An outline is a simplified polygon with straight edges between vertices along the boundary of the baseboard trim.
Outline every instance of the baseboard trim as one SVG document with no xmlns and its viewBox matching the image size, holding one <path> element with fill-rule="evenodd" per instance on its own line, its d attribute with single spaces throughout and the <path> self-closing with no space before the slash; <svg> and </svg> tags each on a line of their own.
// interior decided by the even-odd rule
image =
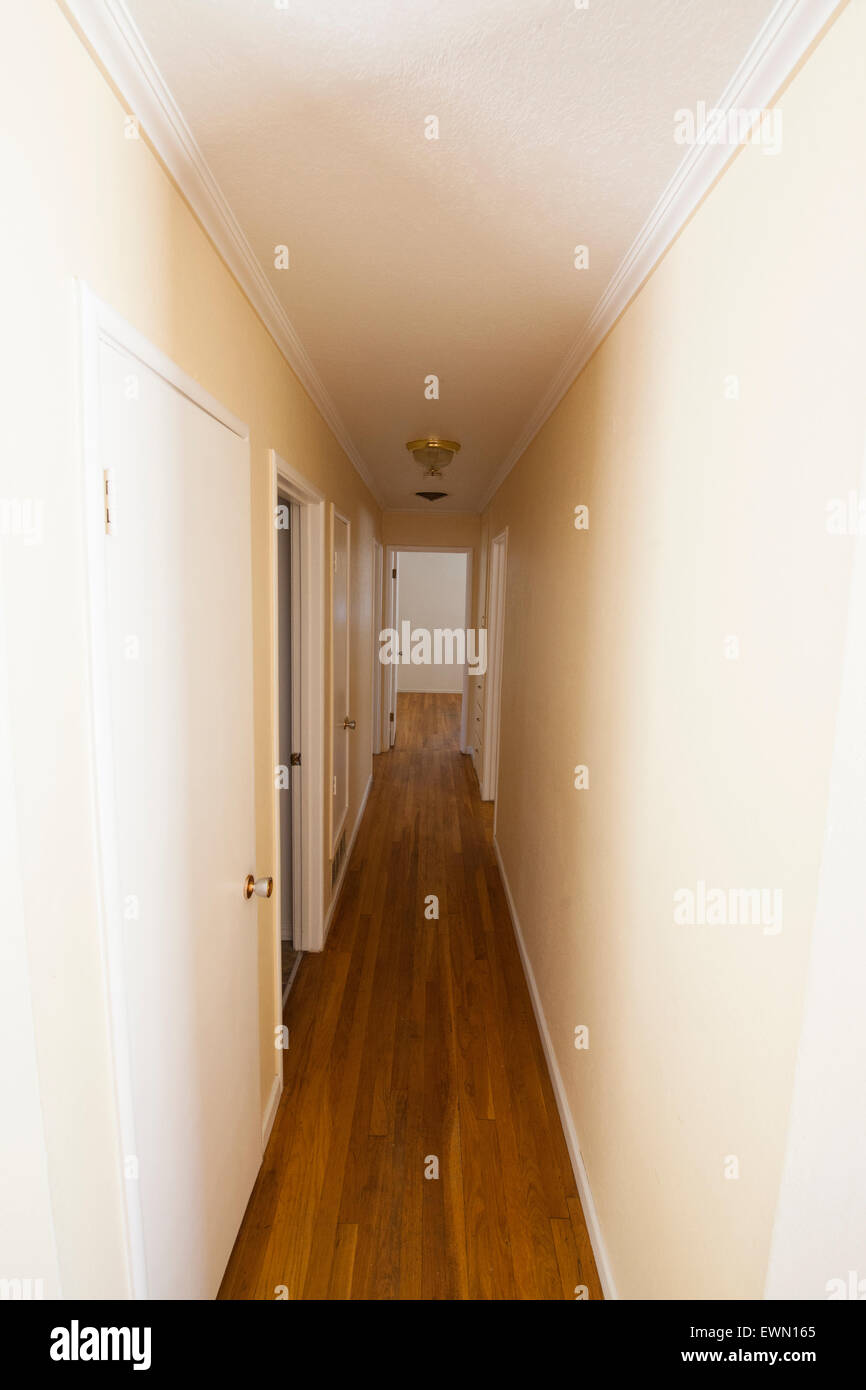
<svg viewBox="0 0 866 1390">
<path fill-rule="evenodd" d="M 371 770 L 365 789 L 359 809 L 347 847 L 338 879 L 325 918 L 323 932 L 323 946 L 327 939 L 331 924 L 338 904 L 346 874 L 354 846 L 366 808 L 373 780 L 373 774 Z"/>
<path fill-rule="evenodd" d="M 494 835 L 493 845 L 511 917 L 513 929 L 530 995 L 564 1132 L 579 1196 L 605 1299 L 616 1300 L 618 1296 L 605 1244 L 582 1157 L 577 1132 L 569 1106 L 534 974 L 525 944 L 498 841 Z"/>
<path fill-rule="evenodd" d="M 283 1088 L 282 1075 L 282 1065 L 278 1073 L 274 1076 L 262 1123 L 262 1151 L 264 1155 L 274 1124 Z"/>
</svg>

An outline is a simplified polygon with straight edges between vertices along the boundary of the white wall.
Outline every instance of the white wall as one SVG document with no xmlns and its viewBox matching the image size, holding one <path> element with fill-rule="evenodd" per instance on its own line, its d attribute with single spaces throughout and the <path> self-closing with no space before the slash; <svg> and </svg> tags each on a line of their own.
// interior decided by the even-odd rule
<svg viewBox="0 0 866 1390">
<path fill-rule="evenodd" d="M 49 1191 L 47 1158 L 39 1086 L 19 857 L 19 841 L 14 789 L 14 760 L 9 721 L 2 574 L 0 570 L 0 925 L 0 1113 L 4 1118 L 0 1134 L 0 1282 L 0 1298 L 16 1296 L 11 1287 L 17 1281 L 35 1297 L 56 1298 L 60 1296 L 59 1274 Z M 24 544 L 4 536 L 2 544 Z"/>
<path fill-rule="evenodd" d="M 398 554 L 398 631 L 403 620 L 409 620 L 413 629 L 424 628 L 431 630 L 466 628 L 466 574 L 467 558 L 465 554 L 405 551 Z M 401 664 L 398 668 L 398 691 L 462 693 L 464 665 L 449 664 L 425 665 Z"/>
<path fill-rule="evenodd" d="M 863 1028 L 863 990 L 866 977 L 866 934 L 863 929 L 863 886 L 866 849 L 866 555 L 863 538 L 837 536 L 837 545 L 857 547 L 850 602 L 842 687 L 831 776 L 827 823 L 810 960 L 803 1028 L 800 1039 L 782 1183 L 776 1214 L 766 1292 L 767 1298 L 812 1299 L 851 1297 L 854 1284 L 860 1299 L 866 1297 L 866 1059 L 866 1035 Z M 866 498 L 866 460 L 858 496 Z"/>
</svg>

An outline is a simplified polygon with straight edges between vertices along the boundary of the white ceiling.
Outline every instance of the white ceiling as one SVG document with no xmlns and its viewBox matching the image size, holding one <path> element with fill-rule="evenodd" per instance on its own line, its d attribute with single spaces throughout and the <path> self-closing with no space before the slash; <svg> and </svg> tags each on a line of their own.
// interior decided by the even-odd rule
<svg viewBox="0 0 866 1390">
<path fill-rule="evenodd" d="M 431 433 L 461 441 L 463 449 L 444 477 L 449 497 L 435 509 L 475 510 L 545 394 L 684 153 L 673 139 L 675 109 L 717 100 L 772 8 L 772 0 L 591 0 L 585 12 L 568 0 L 288 0 L 286 9 L 264 0 L 126 0 L 128 10 L 388 508 L 431 507 L 414 495 L 425 483 L 404 447 L 407 440 Z M 590 270 L 572 268 L 576 243 L 590 246 Z M 273 269 L 274 246 L 289 246 L 291 269 Z M 440 377 L 440 400 L 425 400 L 424 379 Z M 440 140 L 425 139 L 425 117 L 438 116 Z"/>
</svg>

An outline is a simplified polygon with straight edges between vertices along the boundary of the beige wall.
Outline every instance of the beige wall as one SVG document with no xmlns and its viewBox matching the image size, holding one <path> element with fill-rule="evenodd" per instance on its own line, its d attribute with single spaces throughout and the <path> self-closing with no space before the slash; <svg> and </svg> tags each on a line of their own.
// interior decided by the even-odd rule
<svg viewBox="0 0 866 1390">
<path fill-rule="evenodd" d="M 509 526 L 498 839 L 567 1094 L 618 1291 L 622 1297 L 761 1297 L 781 1170 L 824 826 L 853 541 L 825 532 L 826 501 L 857 487 L 863 446 L 864 304 L 862 133 L 866 5 L 852 5 L 842 15 L 783 95 L 784 147 L 776 158 L 751 147 L 739 154 L 497 494 L 485 519 L 489 536 Z M 783 888 L 783 931 L 766 936 L 759 927 L 674 926 L 673 893 L 702 881 L 721 887 Z M 589 790 L 573 790 L 573 768 L 582 762 L 591 770 Z M 590 506 L 590 531 L 572 525 L 577 504 Z M 572 1046 L 577 1025 L 589 1025 L 589 1051 Z M 723 1177 L 728 1154 L 739 1158 L 739 1180 Z M 739 638 L 739 659 L 726 660 L 725 639 Z M 739 400 L 725 397 L 730 375 L 739 380 Z"/>
<path fill-rule="evenodd" d="M 382 526 L 383 540 L 386 545 L 409 546 L 477 547 L 480 535 L 480 519 L 477 514 L 463 513 L 435 513 L 403 511 L 387 511 L 382 514 Z"/>
<path fill-rule="evenodd" d="M 380 511 L 145 141 L 124 139 L 124 109 L 53 0 L 33 0 L 16 8 L 0 58 L 0 129 L 10 133 L 4 146 L 2 256 L 4 431 L 2 496 L 44 500 L 44 544 L 1 547 L 6 590 L 17 594 L 8 619 L 10 695 L 34 1018 L 49 1173 L 63 1291 L 66 1296 L 114 1296 L 124 1288 L 117 1161 L 101 957 L 97 935 L 94 821 L 89 796 L 87 641 L 78 425 L 77 322 L 72 277 L 79 277 L 251 428 L 256 730 L 255 764 L 258 861 L 262 870 L 276 862 L 272 817 L 271 636 L 271 561 L 273 540 L 267 451 L 272 446 L 352 520 L 352 680 L 358 729 L 350 786 L 351 827 L 370 771 L 371 607 L 372 542 L 380 529 Z M 261 1084 L 265 1103 L 278 1059 L 272 1044 L 272 907 L 259 908 L 262 1017 Z"/>
</svg>

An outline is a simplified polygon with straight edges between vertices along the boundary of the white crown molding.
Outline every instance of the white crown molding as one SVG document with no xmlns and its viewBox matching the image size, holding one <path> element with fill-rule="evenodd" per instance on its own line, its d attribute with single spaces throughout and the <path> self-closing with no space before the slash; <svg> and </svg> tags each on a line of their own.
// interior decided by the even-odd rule
<svg viewBox="0 0 866 1390">
<path fill-rule="evenodd" d="M 690 147 L 626 254 L 549 387 L 484 494 L 480 511 L 485 511 L 502 483 L 570 388 L 591 357 L 736 151 L 728 144 L 703 144 Z M 718 101 L 712 105 L 715 110 L 763 109 L 768 107 L 823 26 L 841 6 L 841 0 L 779 0 Z"/>
<path fill-rule="evenodd" d="M 122 0 L 64 0 L 65 6 L 138 121 L 174 180 L 306 391 L 380 507 L 382 503 L 379 492 L 295 330 L 217 182 Z"/>
</svg>

